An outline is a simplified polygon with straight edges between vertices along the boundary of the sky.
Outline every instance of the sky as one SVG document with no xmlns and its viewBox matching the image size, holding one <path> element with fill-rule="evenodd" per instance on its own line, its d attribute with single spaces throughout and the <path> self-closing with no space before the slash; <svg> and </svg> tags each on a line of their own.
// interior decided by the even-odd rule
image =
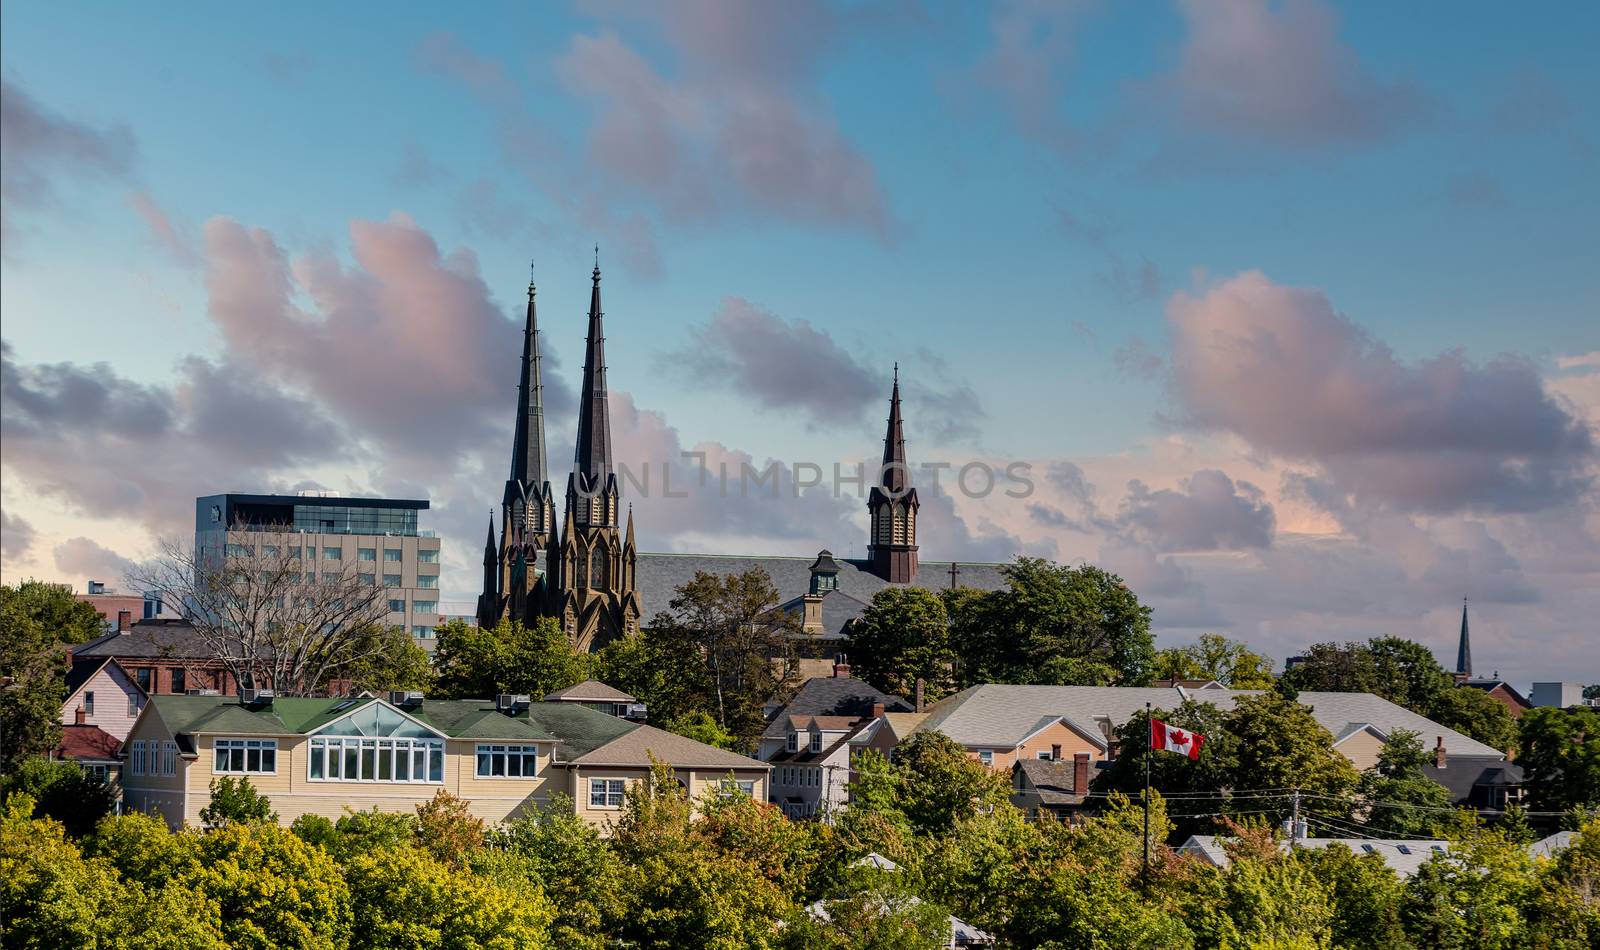
<svg viewBox="0 0 1600 950">
<path fill-rule="evenodd" d="M 1453 665 L 1462 598 L 1470 598 L 1476 670 L 1531 680 L 1600 680 L 1600 104 L 1600 7 L 1348 4 L 1237 1 L 747 4 L 705 0 L 650 4 L 279 4 L 239 7 L 8 2 L 0 11 L 0 338 L 0 576 L 107 581 L 191 530 L 196 495 L 309 489 L 430 499 L 423 524 L 444 536 L 444 600 L 469 605 L 478 592 L 484 525 L 506 478 L 529 262 L 538 288 L 553 483 L 564 485 L 595 247 L 603 276 L 614 445 L 619 459 L 656 481 L 624 487 L 643 551 L 863 556 L 867 521 L 857 485 L 797 477 L 878 458 L 893 368 L 899 364 L 910 462 L 950 466 L 918 472 L 922 558 L 1003 561 L 1022 554 L 1117 571 L 1151 608 L 1159 647 L 1221 631 L 1281 660 L 1314 642 L 1405 635 Z M 776 495 L 736 478 L 775 461 L 788 472 Z"/>
</svg>

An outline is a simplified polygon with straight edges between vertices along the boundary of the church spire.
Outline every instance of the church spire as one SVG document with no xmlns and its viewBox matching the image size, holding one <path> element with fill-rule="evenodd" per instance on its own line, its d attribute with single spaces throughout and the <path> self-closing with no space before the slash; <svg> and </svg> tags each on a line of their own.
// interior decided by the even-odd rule
<svg viewBox="0 0 1600 950">
<path fill-rule="evenodd" d="M 900 393 L 898 383 L 898 363 L 894 367 L 894 377 L 889 415 L 882 459 L 881 485 L 889 493 L 899 495 L 905 492 L 909 484 L 909 474 L 907 466 L 901 415 Z"/>
<path fill-rule="evenodd" d="M 603 315 L 601 305 L 600 272 L 596 247 L 596 261 L 592 276 L 592 291 L 574 464 L 576 470 L 591 480 L 602 480 L 611 473 L 612 464 L 605 370 Z"/>
<path fill-rule="evenodd" d="M 1472 664 L 1468 618 L 1468 606 L 1466 598 L 1463 598 L 1462 616 L 1460 629 L 1456 673 L 1458 681 L 1472 678 Z"/>
<path fill-rule="evenodd" d="M 511 498 L 514 483 L 520 486 L 542 485 L 548 481 L 542 397 L 541 361 L 536 310 L 536 287 L 531 275 L 527 291 L 527 304 L 512 461 L 507 490 L 507 501 Z"/>
</svg>

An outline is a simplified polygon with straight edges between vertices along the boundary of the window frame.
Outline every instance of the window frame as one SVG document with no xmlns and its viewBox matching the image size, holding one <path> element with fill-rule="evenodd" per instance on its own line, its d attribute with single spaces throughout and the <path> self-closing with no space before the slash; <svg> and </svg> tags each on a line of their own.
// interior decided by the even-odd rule
<svg viewBox="0 0 1600 950">
<path fill-rule="evenodd" d="M 976 751 L 978 759 L 985 767 L 993 768 L 994 749 L 980 749 Z"/>
<path fill-rule="evenodd" d="M 474 750 L 475 778 L 487 780 L 521 780 L 537 778 L 540 774 L 538 762 L 539 748 L 538 743 L 477 743 Z M 513 761 L 516 762 L 517 773 L 512 775 Z M 494 770 L 498 763 L 500 770 L 497 774 Z M 532 771 L 527 771 L 531 759 Z"/>
<path fill-rule="evenodd" d="M 785 751 L 792 753 L 799 751 L 798 732 L 791 730 L 787 735 Z"/>
<path fill-rule="evenodd" d="M 83 707 L 86 719 L 94 717 L 94 697 L 95 695 L 93 690 L 88 690 L 83 693 Z"/>
<path fill-rule="evenodd" d="M 132 742 L 130 747 L 129 764 L 129 773 L 133 776 L 143 776 L 145 772 L 145 740 L 140 739 Z"/>
<path fill-rule="evenodd" d="M 218 775 L 278 775 L 278 743 L 276 739 L 268 739 L 237 737 L 219 737 L 212 741 L 212 773 Z M 229 756 L 225 767 L 218 768 L 218 755 L 224 752 Z M 249 766 L 252 751 L 256 753 L 257 767 L 252 770 Z M 271 752 L 272 767 L 269 771 L 263 766 Z M 232 765 L 236 751 L 239 767 Z"/>
<path fill-rule="evenodd" d="M 812 753 L 819 753 L 823 751 L 823 743 L 824 739 L 823 734 L 819 729 L 810 734 L 808 750 Z"/>
<path fill-rule="evenodd" d="M 625 800 L 626 780 L 619 778 L 596 778 L 590 777 L 589 808 L 594 809 L 616 810 L 621 808 Z M 597 803 L 597 790 L 599 799 Z"/>
<path fill-rule="evenodd" d="M 444 739 L 395 736 L 367 736 L 313 735 L 307 743 L 306 779 L 310 782 L 416 785 L 444 785 L 445 752 Z M 355 776 L 345 774 L 353 769 Z"/>
</svg>

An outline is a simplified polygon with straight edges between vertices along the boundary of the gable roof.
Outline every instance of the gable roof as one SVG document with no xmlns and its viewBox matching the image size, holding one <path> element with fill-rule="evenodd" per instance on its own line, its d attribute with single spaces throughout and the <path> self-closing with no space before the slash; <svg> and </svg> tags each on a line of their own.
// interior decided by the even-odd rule
<svg viewBox="0 0 1600 950">
<path fill-rule="evenodd" d="M 939 731 L 965 746 L 1015 747 L 1045 716 L 1064 716 L 1083 726 L 1098 728 L 1099 717 L 1107 717 L 1113 725 L 1120 725 L 1144 709 L 1147 702 L 1156 709 L 1173 710 L 1187 698 L 1230 710 L 1239 697 L 1257 695 L 1260 691 L 1210 689 L 1188 695 L 1180 688 L 1063 686 L 986 684 L 968 688 L 933 705 L 918 731 Z M 1345 735 L 1351 724 L 1372 728 L 1384 736 L 1403 728 L 1421 734 L 1425 745 L 1442 736 L 1448 755 L 1504 757 L 1499 751 L 1370 693 L 1302 691 L 1297 699 L 1325 729 L 1337 737 Z"/>
<path fill-rule="evenodd" d="M 782 708 L 780 715 L 808 715 L 866 717 L 871 715 L 873 706 L 881 702 L 887 712 L 913 712 L 913 706 L 903 698 L 882 692 L 861 680 L 850 676 L 818 676 L 808 678 Z"/>
<path fill-rule="evenodd" d="M 635 703 L 638 699 L 620 690 L 597 680 L 589 679 L 569 687 L 552 692 L 543 698 L 547 701 Z"/>
<path fill-rule="evenodd" d="M 214 652 L 202 639 L 191 624 L 181 619 L 150 619 L 133 623 L 127 631 L 115 631 L 73 648 L 73 657 L 105 657 L 199 659 L 213 659 Z"/>
<path fill-rule="evenodd" d="M 624 734 L 569 761 L 573 766 L 596 766 L 649 767 L 652 757 L 673 767 L 713 769 L 770 769 L 769 764 L 646 725 L 637 725 Z"/>
<path fill-rule="evenodd" d="M 1445 765 L 1442 769 L 1431 761 L 1423 766 L 1424 777 L 1448 789 L 1453 804 L 1469 804 L 1477 788 L 1485 786 L 1518 786 L 1524 782 L 1524 770 L 1519 764 L 1502 760 L 1496 756 L 1463 756 L 1446 756 Z"/>
<path fill-rule="evenodd" d="M 1080 804 L 1089 789 L 1076 789 L 1075 784 L 1075 763 L 1070 760 L 1060 760 L 1021 759 L 1013 766 L 1025 776 L 1044 804 Z"/>
<path fill-rule="evenodd" d="M 63 726 L 61 740 L 52 752 L 52 757 L 82 761 L 117 761 L 123 743 L 97 726 L 76 724 Z"/>
<path fill-rule="evenodd" d="M 1534 706 L 1524 695 L 1508 682 L 1497 678 L 1467 679 L 1461 685 L 1493 693 L 1498 689 L 1503 690 L 1525 709 L 1530 709 Z"/>
</svg>

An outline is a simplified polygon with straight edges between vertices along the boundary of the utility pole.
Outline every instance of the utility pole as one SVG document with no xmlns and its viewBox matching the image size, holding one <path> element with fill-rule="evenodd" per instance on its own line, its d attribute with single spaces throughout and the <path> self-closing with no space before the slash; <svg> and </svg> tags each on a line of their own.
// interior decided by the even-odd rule
<svg viewBox="0 0 1600 950">
<path fill-rule="evenodd" d="M 1297 841 L 1302 837 L 1300 819 L 1300 790 L 1294 789 L 1292 797 L 1292 816 L 1290 830 L 1290 834 L 1291 842 Z"/>
<path fill-rule="evenodd" d="M 1144 880 L 1147 888 L 1149 884 L 1150 860 L 1150 763 L 1153 753 L 1153 727 L 1151 723 L 1152 703 L 1146 703 L 1146 748 L 1144 766 L 1145 785 L 1143 798 L 1144 810 L 1143 857 Z"/>
</svg>

